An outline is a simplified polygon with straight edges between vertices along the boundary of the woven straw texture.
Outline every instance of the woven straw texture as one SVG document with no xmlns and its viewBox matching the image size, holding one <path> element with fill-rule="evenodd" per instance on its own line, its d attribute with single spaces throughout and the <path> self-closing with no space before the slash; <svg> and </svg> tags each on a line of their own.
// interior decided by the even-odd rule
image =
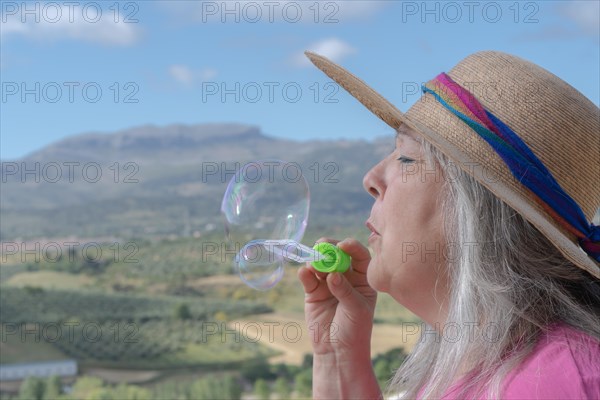
<svg viewBox="0 0 600 400">
<path fill-rule="evenodd" d="M 539 66 L 514 56 L 498 52 L 480 52 L 465 58 L 448 73 L 453 80 L 471 92 L 491 112 L 512 128 L 551 172 L 559 184 L 579 205 L 590 222 L 600 204 L 600 110 L 582 94 L 562 80 Z M 359 79 L 323 57 L 307 52 L 312 62 L 395 130 L 403 123 L 413 128 L 444 153 L 455 163 L 522 215 L 545 235 L 567 258 L 600 279 L 600 266 L 580 248 L 575 237 L 556 222 L 534 199 L 530 192 L 513 176 L 508 168 L 490 146 L 465 124 L 436 101 L 431 94 L 426 94 L 403 115 L 399 110 Z"/>
</svg>

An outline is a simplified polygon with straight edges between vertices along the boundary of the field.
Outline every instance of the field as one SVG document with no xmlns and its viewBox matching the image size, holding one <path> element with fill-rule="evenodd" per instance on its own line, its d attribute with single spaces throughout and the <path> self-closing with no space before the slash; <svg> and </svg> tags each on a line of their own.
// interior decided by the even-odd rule
<svg viewBox="0 0 600 400">
<path fill-rule="evenodd" d="M 87 275 L 80 274 L 76 275 L 62 272 L 50 271 L 37 271 L 35 272 L 26 272 L 18 273 L 10 277 L 5 283 L 8 286 L 18 287 L 22 288 L 27 286 L 32 287 L 39 287 L 45 289 L 77 289 L 90 287 L 93 285 L 94 279 Z"/>
<path fill-rule="evenodd" d="M 136 263 L 130 264 L 110 258 L 111 243 L 103 244 L 103 258 L 91 261 L 77 254 L 50 262 L 44 258 L 39 262 L 22 262 L 18 256 L 7 257 L 0 267 L 1 364 L 8 364 L 72 358 L 77 360 L 81 375 L 98 378 L 107 384 L 143 385 L 156 393 L 180 393 L 181 398 L 188 396 L 199 377 L 207 382 L 230 382 L 232 376 L 245 387 L 265 378 L 274 387 L 276 378 L 294 387 L 295 393 L 309 395 L 311 359 L 310 334 L 303 317 L 304 294 L 293 267 L 287 270 L 282 281 L 270 291 L 259 292 L 244 285 L 228 263 L 208 259 L 201 255 L 201 242 L 183 239 L 155 242 L 138 240 Z M 372 340 L 372 354 L 389 358 L 390 366 L 399 361 L 397 349 L 402 347 L 401 355 L 410 350 L 417 338 L 414 324 L 418 320 L 386 295 L 379 295 Z M 351 236 L 340 230 L 330 235 L 336 237 Z M 12 390 L 15 386 L 3 384 L 0 390 Z M 217 371 L 221 379 L 210 378 Z M 382 376 L 382 382 L 390 376 Z"/>
<path fill-rule="evenodd" d="M 29 362 L 58 360 L 68 358 L 66 355 L 53 345 L 44 341 L 26 340 L 20 338 L 20 329 L 17 334 L 6 334 L 6 329 L 4 325 L 2 328 L 2 340 L 0 340 L 0 364 L 8 364 Z"/>
<path fill-rule="evenodd" d="M 236 329 L 252 338 L 257 338 L 260 343 L 277 351 L 282 354 L 270 358 L 270 362 L 274 364 L 281 363 L 293 365 L 301 365 L 306 354 L 312 353 L 310 338 L 311 332 L 307 329 L 303 314 L 288 314 L 273 313 L 260 315 L 250 319 L 241 319 L 229 323 L 230 328 Z M 408 353 L 418 339 L 418 330 L 412 329 L 406 329 L 406 325 L 394 324 L 376 324 L 373 329 L 371 347 L 373 355 L 384 353 L 394 348 L 403 347 Z"/>
<path fill-rule="evenodd" d="M 240 316 L 269 310 L 266 306 L 250 302 L 240 303 L 211 299 L 186 299 L 164 296 L 132 296 L 78 291 L 48 290 L 28 287 L 24 288 L 4 287 L 0 296 L 4 337 L 14 336 L 26 344 L 50 343 L 68 357 L 78 359 L 84 365 L 125 368 L 163 368 L 193 366 L 213 367 L 220 364 L 227 365 L 238 363 L 242 361 L 270 355 L 268 351 L 253 343 L 242 340 L 221 343 L 215 334 L 221 331 L 221 325 L 205 323 L 214 320 L 214 315 L 220 313 Z M 213 350 L 216 345 L 219 349 L 217 357 Z"/>
</svg>

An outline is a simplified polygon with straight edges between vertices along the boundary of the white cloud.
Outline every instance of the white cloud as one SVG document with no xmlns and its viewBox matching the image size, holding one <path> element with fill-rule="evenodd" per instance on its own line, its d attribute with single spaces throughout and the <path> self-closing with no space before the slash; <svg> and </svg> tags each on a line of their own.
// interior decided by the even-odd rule
<svg viewBox="0 0 600 400">
<path fill-rule="evenodd" d="M 189 85 L 193 83 L 193 72 L 187 66 L 183 65 L 171 65 L 168 71 L 170 76 L 176 80 L 176 81 L 185 85 Z"/>
<path fill-rule="evenodd" d="M 23 15 L 19 12 L 13 14 L 3 15 L 0 24 L 0 30 L 4 40 L 20 36 L 39 41 L 54 40 L 65 40 L 65 39 L 95 43 L 112 46 L 129 46 L 137 42 L 141 35 L 141 31 L 137 24 L 123 22 L 124 16 L 103 10 L 101 14 L 95 15 L 91 13 L 86 16 L 81 12 L 70 12 L 66 10 L 59 9 L 59 13 L 54 12 L 50 14 L 42 11 L 37 15 L 33 14 Z"/>
<path fill-rule="evenodd" d="M 217 70 L 209 68 L 204 68 L 206 69 L 201 70 L 199 76 L 200 79 L 203 80 L 208 80 L 213 78 L 217 76 Z"/>
<path fill-rule="evenodd" d="M 5 23 L 3 17 L 0 21 L 0 29 L 3 35 L 12 34 L 27 33 L 27 26 L 16 19 L 6 19 Z"/>
<path fill-rule="evenodd" d="M 168 71 L 169 76 L 175 80 L 176 82 L 185 86 L 191 86 L 195 83 L 199 81 L 204 81 L 209 80 L 213 78 L 217 75 L 217 71 L 211 68 L 207 68 L 195 70 L 185 65 L 180 64 L 177 64 L 169 66 Z"/>
<path fill-rule="evenodd" d="M 574 1 L 559 6 L 559 13 L 564 15 L 573 22 L 574 22 L 581 31 L 586 34 L 592 35 L 597 38 L 600 33 L 600 2 L 596 1 Z"/>
<path fill-rule="evenodd" d="M 556 19 L 556 21 L 551 22 L 544 26 L 514 36 L 513 40 L 521 42 L 524 41 L 549 41 L 574 40 L 581 39 L 582 37 L 591 39 L 597 43 L 600 42 L 600 1 L 570 1 L 572 2 L 560 3 L 550 8 L 551 12 Z"/>
<path fill-rule="evenodd" d="M 294 66 L 301 67 L 306 67 L 311 65 L 310 62 L 304 54 L 305 49 L 311 51 L 328 58 L 333 61 L 338 63 L 348 56 L 356 53 L 357 50 L 345 42 L 337 38 L 328 38 L 314 43 L 308 46 L 304 49 L 292 55 L 291 62 Z"/>
</svg>

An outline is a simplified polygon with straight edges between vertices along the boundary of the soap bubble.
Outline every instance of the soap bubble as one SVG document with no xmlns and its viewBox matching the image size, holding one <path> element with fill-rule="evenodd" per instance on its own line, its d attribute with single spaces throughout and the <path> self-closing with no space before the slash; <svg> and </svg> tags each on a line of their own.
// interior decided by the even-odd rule
<svg viewBox="0 0 600 400">
<path fill-rule="evenodd" d="M 307 181 L 301 173 L 299 165 L 276 160 L 266 160 L 253 162 L 246 164 L 233 176 L 226 190 L 221 206 L 221 210 L 225 218 L 227 238 L 235 243 L 243 244 L 255 239 L 288 239 L 299 241 L 303 236 L 306 226 L 308 217 L 310 197 Z"/>
<path fill-rule="evenodd" d="M 266 290 L 270 289 L 278 283 L 283 278 L 285 261 L 281 255 L 274 254 L 269 247 L 264 244 L 265 240 L 254 240 L 246 244 L 237 255 L 235 259 L 235 264 L 239 272 L 242 281 L 252 288 L 259 290 Z"/>
<path fill-rule="evenodd" d="M 240 249 L 235 263 L 243 280 L 251 286 L 263 290 L 270 288 L 282 278 L 284 262 L 282 257 L 266 256 L 270 252 L 260 251 L 261 247 L 255 242 L 253 246 L 249 243 L 255 240 L 291 240 L 300 242 L 304 234 L 308 218 L 310 199 L 308 185 L 299 165 L 295 163 L 287 163 L 277 160 L 263 160 L 246 164 L 233 176 L 227 187 L 220 210 L 225 218 L 225 227 L 230 248 Z M 265 254 L 257 256 L 257 251 Z"/>
</svg>

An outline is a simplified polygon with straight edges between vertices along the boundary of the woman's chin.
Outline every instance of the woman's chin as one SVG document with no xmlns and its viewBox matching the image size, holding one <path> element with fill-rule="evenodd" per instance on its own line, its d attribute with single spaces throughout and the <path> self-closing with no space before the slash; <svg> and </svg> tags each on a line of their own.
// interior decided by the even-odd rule
<svg viewBox="0 0 600 400">
<path fill-rule="evenodd" d="M 375 290 L 379 292 L 387 293 L 389 289 L 389 281 L 386 285 L 386 278 L 380 274 L 378 269 L 380 267 L 377 263 L 377 258 L 375 257 L 370 261 L 367 273 L 367 281 L 369 285 Z"/>
</svg>

